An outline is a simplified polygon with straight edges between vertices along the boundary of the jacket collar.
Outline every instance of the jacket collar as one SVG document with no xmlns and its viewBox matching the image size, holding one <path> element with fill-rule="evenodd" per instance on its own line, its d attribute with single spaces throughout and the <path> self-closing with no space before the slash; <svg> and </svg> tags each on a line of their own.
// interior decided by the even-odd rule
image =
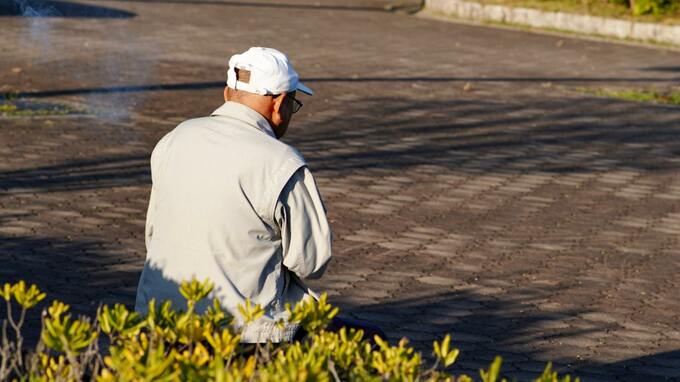
<svg viewBox="0 0 680 382">
<path fill-rule="evenodd" d="M 247 106 L 236 102 L 227 101 L 210 115 L 213 116 L 223 116 L 236 119 L 253 126 L 274 138 L 276 137 L 268 122 L 261 114 Z"/>
</svg>

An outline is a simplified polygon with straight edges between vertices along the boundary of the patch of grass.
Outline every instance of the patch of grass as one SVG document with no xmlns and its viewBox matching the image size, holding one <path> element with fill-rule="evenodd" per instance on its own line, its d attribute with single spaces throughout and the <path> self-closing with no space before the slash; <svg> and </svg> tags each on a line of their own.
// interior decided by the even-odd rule
<svg viewBox="0 0 680 382">
<path fill-rule="evenodd" d="M 531 8 L 549 12 L 562 12 L 578 14 L 584 14 L 596 16 L 623 19 L 641 22 L 645 22 L 671 24 L 680 24 L 680 7 L 676 7 L 668 13 L 664 14 L 649 14 L 634 16 L 631 11 L 626 5 L 614 3 L 604 0 L 471 0 L 479 3 L 501 5 L 515 7 Z"/>
<path fill-rule="evenodd" d="M 7 92 L 1 95 L 0 96 L 0 100 L 9 101 L 16 101 L 19 97 L 19 93 L 17 92 Z"/>
<path fill-rule="evenodd" d="M 614 98 L 631 101 L 663 104 L 680 106 L 680 91 L 670 91 L 664 92 L 649 90 L 642 90 L 630 89 L 624 90 L 594 89 L 579 89 L 579 91 L 596 95 L 602 97 Z"/>
<path fill-rule="evenodd" d="M 23 117 L 46 116 L 60 116 L 77 113 L 77 111 L 62 105 L 46 104 L 31 104 L 24 102 L 7 102 L 5 103 L 0 103 L 0 116 L 7 117 Z"/>
<path fill-rule="evenodd" d="M 0 113 L 10 113 L 15 112 L 17 108 L 16 105 L 8 104 L 0 104 Z"/>
</svg>

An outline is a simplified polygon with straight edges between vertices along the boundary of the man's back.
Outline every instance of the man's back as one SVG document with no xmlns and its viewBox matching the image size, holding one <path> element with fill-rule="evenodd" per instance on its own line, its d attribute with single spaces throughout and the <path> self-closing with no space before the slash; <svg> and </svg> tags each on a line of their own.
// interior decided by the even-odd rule
<svg viewBox="0 0 680 382">
<path fill-rule="evenodd" d="M 151 159 L 153 187 L 147 218 L 147 259 L 138 290 L 136 309 L 144 313 L 150 298 L 173 300 L 173 305 L 183 307 L 184 300 L 178 291 L 179 282 L 193 278 L 209 279 L 215 284 L 214 297 L 218 297 L 223 306 L 237 316 L 237 306 L 248 298 L 265 308 L 266 314 L 263 320 L 244 332 L 244 342 L 289 340 L 295 332 L 292 326 L 278 332 L 272 322 L 284 316 L 284 303 L 297 303 L 309 292 L 286 267 L 287 248 L 291 248 L 285 225 L 290 224 L 285 200 L 281 200 L 292 180 L 307 173 L 304 160 L 298 152 L 275 138 L 265 119 L 252 109 L 237 103 L 227 102 L 210 117 L 186 121 L 164 137 L 155 148 Z M 312 258 L 311 273 L 322 271 L 330 256 L 330 231 L 323 215 L 321 226 L 315 230 L 321 244 L 312 248 L 315 253 L 292 253 L 290 257 Z M 319 197 L 312 192 L 311 204 L 322 205 Z"/>
</svg>

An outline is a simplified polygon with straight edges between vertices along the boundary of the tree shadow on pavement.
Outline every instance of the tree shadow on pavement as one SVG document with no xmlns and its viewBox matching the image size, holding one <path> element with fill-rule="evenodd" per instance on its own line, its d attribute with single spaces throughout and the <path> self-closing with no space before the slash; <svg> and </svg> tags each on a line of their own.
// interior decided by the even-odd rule
<svg viewBox="0 0 680 382">
<path fill-rule="evenodd" d="M 317 2 L 313 3 L 297 2 L 274 2 L 256 1 L 202 0 L 115 0 L 118 2 L 129 2 L 148 3 L 171 4 L 196 5 L 220 5 L 228 7 L 265 8 L 280 9 L 338 11 L 386 12 L 392 10 L 397 7 L 383 7 L 379 5 L 349 5 L 341 3 L 335 4 Z M 388 2 L 383 3 L 388 4 Z"/>
<path fill-rule="evenodd" d="M 587 353 L 590 349 L 575 344 L 581 336 L 593 336 L 619 327 L 618 323 L 589 322 L 585 325 L 571 326 L 571 322 L 590 311 L 582 308 L 541 309 L 537 304 L 549 302 L 548 297 L 553 291 L 550 287 L 529 289 L 497 294 L 480 294 L 471 289 L 439 293 L 366 304 L 353 302 L 351 296 L 348 301 L 339 296 L 330 300 L 341 307 L 341 313 L 377 324 L 387 332 L 391 342 L 396 344 L 402 336 L 409 338 L 412 345 L 421 352 L 427 362 L 433 363 L 432 342 L 451 333 L 453 345 L 461 350 L 461 355 L 455 365 L 450 368 L 451 372 L 477 376 L 480 368 L 487 368 L 497 354 L 503 357 L 503 375 L 511 380 L 531 380 L 538 377 L 549 361 L 559 373 L 580 376 L 583 381 L 660 381 L 680 376 L 680 369 L 677 362 L 680 357 L 680 350 L 637 357 L 614 363 L 588 363 L 577 355 Z"/>
<path fill-rule="evenodd" d="M 0 0 L 0 16 L 45 17 L 87 18 L 131 18 L 136 16 L 135 13 L 123 10 L 113 8 L 75 3 L 74 2 L 54 0 Z"/>
<path fill-rule="evenodd" d="M 496 101 L 484 96 L 473 99 L 467 97 L 451 100 L 430 99 L 424 100 L 389 97 L 353 99 L 344 103 L 342 113 L 323 113 L 304 122 L 302 133 L 294 131 L 286 138 L 303 152 L 314 170 L 339 174 L 356 169 L 404 169 L 422 165 L 435 165 L 459 173 L 487 173 L 491 172 L 522 173 L 532 172 L 555 173 L 587 173 L 618 170 L 671 171 L 678 169 L 678 162 L 673 159 L 680 153 L 680 107 L 629 102 L 583 95 L 561 97 Z"/>
<path fill-rule="evenodd" d="M 680 66 L 655 66 L 653 67 L 649 67 L 642 69 L 646 71 L 667 72 L 676 72 L 680 73 Z"/>
<path fill-rule="evenodd" d="M 574 370 L 574 375 L 584 374 L 592 372 L 597 372 L 608 375 L 620 374 L 620 381 L 676 381 L 680 380 L 680 349 L 677 350 L 627 359 L 622 361 L 605 364 L 594 364 L 580 367 Z M 590 380 L 585 377 L 584 381 Z"/>
<path fill-rule="evenodd" d="M 100 303 L 122 303 L 128 305 L 133 303 L 141 265 L 131 261 L 131 257 L 122 255 L 124 251 L 114 244 L 91 240 L 82 240 L 42 236 L 35 234 L 0 234 L 0 284 L 25 280 L 28 285 L 35 284 L 43 291 L 47 293 L 47 298 L 31 311 L 27 318 L 25 334 L 30 343 L 36 343 L 40 327 L 40 311 L 55 299 L 70 304 L 74 315 L 85 314 L 93 318 Z M 0 305 L 0 321 L 6 318 L 5 303 Z M 0 224 L 6 224 L 7 216 L 0 217 Z"/>
<path fill-rule="evenodd" d="M 21 193 L 67 191 L 107 188 L 122 186 L 150 184 L 149 155 L 124 155 L 113 157 L 99 157 L 89 160 L 71 161 L 55 165 L 0 172 L 0 195 L 7 193 Z"/>
<path fill-rule="evenodd" d="M 465 76 L 371 76 L 367 77 L 306 77 L 301 80 L 306 83 L 383 83 L 387 84 L 402 83 L 460 83 L 464 84 L 469 82 L 482 83 L 555 83 L 574 84 L 597 83 L 668 83 L 673 84 L 678 82 L 679 78 L 657 77 L 587 77 L 583 76 L 571 77 L 543 77 Z M 96 94 L 127 93 L 187 90 L 198 90 L 224 88 L 225 81 L 209 81 L 207 82 L 199 82 L 160 84 L 92 87 L 65 89 L 22 91 L 11 93 L 11 97 L 26 98 L 41 98 L 62 96 Z M 662 71 L 674 71 L 670 70 L 659 70 Z"/>
<path fill-rule="evenodd" d="M 11 97 L 22 98 L 44 98 L 62 96 L 100 94 L 107 94 L 147 92 L 164 91 L 191 90 L 200 90 L 216 88 L 222 88 L 226 85 L 224 81 L 218 81 L 214 82 L 201 82 L 191 83 L 169 84 L 134 85 L 126 86 L 115 86 L 101 87 L 81 88 L 34 91 L 11 93 Z"/>
<path fill-rule="evenodd" d="M 300 127 L 303 131 L 292 130 L 285 139 L 302 151 L 314 171 L 339 175 L 358 170 L 381 169 L 408 169 L 423 165 L 433 165 L 458 173 L 520 173 L 535 172 L 569 174 L 623 170 L 628 171 L 675 171 L 680 163 L 674 159 L 680 152 L 680 108 L 584 96 L 530 102 L 521 99 L 501 102 L 489 99 L 417 100 L 393 97 L 365 98 L 344 102 L 342 112 L 313 115 L 303 120 Z M 92 189 L 150 184 L 148 155 L 122 155 L 70 161 L 59 164 L 0 172 L 0 194 Z"/>
</svg>

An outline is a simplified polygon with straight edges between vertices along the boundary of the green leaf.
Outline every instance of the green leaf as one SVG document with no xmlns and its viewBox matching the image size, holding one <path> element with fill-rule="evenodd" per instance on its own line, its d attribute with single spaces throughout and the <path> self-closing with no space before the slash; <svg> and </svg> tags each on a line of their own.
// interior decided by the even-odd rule
<svg viewBox="0 0 680 382">
<path fill-rule="evenodd" d="M 187 304 L 191 310 L 196 303 L 197 303 L 208 296 L 213 289 L 213 283 L 207 279 L 202 282 L 200 282 L 194 278 L 190 281 L 186 282 L 182 282 L 180 288 L 180 292 L 187 300 Z"/>
<path fill-rule="evenodd" d="M 502 362 L 502 357 L 496 356 L 494 360 L 487 370 L 480 369 L 480 375 L 483 382 L 496 382 L 500 373 Z"/>
<path fill-rule="evenodd" d="M 45 293 L 41 292 L 35 284 L 33 284 L 27 289 L 24 281 L 23 280 L 12 286 L 13 296 L 22 308 L 26 309 L 30 309 L 36 305 L 46 297 Z"/>
<path fill-rule="evenodd" d="M 245 324 L 255 321 L 260 318 L 264 315 L 264 311 L 261 306 L 257 304 L 253 306 L 249 298 L 245 300 L 245 305 L 241 304 L 238 305 L 238 309 L 242 317 Z"/>
<path fill-rule="evenodd" d="M 10 301 L 10 300 L 12 296 L 12 285 L 8 283 L 5 283 L 0 291 L 0 296 L 2 296 L 6 301 Z"/>
<path fill-rule="evenodd" d="M 115 304 L 112 309 L 108 305 L 104 305 L 98 312 L 97 319 L 102 331 L 111 336 L 118 335 L 124 338 L 130 337 L 138 334 L 139 330 L 146 325 L 146 321 L 142 319 L 138 312 L 130 312 L 123 304 Z"/>
</svg>

